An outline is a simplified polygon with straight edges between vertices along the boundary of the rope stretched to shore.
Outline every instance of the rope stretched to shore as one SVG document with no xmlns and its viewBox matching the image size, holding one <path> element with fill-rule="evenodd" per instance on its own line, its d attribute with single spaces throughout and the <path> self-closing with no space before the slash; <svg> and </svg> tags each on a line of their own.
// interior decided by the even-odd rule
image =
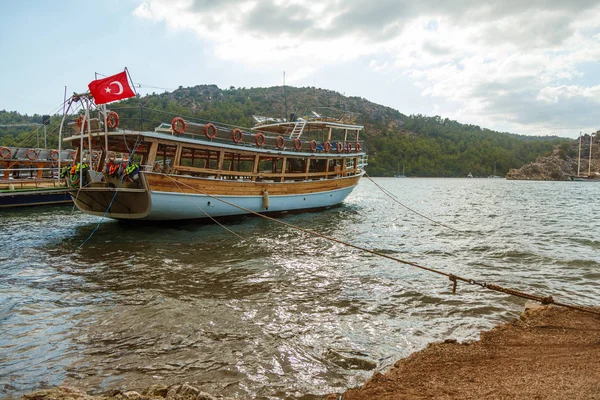
<svg viewBox="0 0 600 400">
<path fill-rule="evenodd" d="M 442 271 L 405 260 L 352 244 L 290 223 L 265 215 L 235 204 L 223 199 L 203 192 L 195 187 L 179 182 L 167 174 L 159 174 L 176 182 L 177 185 L 185 186 L 198 193 L 249 213 L 296 230 L 328 240 L 349 247 L 384 258 L 436 274 L 448 277 L 453 283 L 452 293 L 456 294 L 457 282 L 460 281 L 479 286 L 483 288 L 539 302 L 545 305 L 551 304 L 593 314 L 600 316 L 600 311 L 588 307 L 564 303 L 555 301 L 552 296 L 539 296 L 489 283 L 478 281 Z"/>
<path fill-rule="evenodd" d="M 434 220 L 418 212 L 407 206 L 398 200 L 397 197 L 374 181 L 365 171 L 365 176 L 378 188 L 393 201 L 413 213 L 425 219 L 426 219 L 435 224 L 457 232 L 461 233 L 463 232 L 459 230 Z"/>
</svg>

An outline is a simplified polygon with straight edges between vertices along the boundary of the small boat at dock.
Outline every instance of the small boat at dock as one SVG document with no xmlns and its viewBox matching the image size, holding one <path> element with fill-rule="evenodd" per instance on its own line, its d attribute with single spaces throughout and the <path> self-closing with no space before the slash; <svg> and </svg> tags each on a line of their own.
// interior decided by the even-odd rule
<svg viewBox="0 0 600 400">
<path fill-rule="evenodd" d="M 67 203 L 73 202 L 69 193 L 70 187 L 59 178 L 60 171 L 59 166 L 60 160 L 65 164 L 73 161 L 74 152 L 70 150 L 57 150 L 38 148 L 16 147 L 0 147 L 0 208 Z"/>
<path fill-rule="evenodd" d="M 368 159 L 359 136 L 364 126 L 355 124 L 356 114 L 330 109 L 309 109 L 305 114 L 286 119 L 255 117 L 256 125 L 251 128 L 241 128 L 222 123 L 195 120 L 178 116 L 147 131 L 119 128 L 119 114 L 100 106 L 86 108 L 75 121 L 64 120 L 61 129 L 62 142 L 77 149 L 76 161 L 66 169 L 71 195 L 78 209 L 85 213 L 120 220 L 156 221 L 197 219 L 324 208 L 340 204 L 350 194 L 364 174 Z M 93 96 L 88 93 L 72 97 L 69 106 L 78 102 L 93 104 Z"/>
</svg>

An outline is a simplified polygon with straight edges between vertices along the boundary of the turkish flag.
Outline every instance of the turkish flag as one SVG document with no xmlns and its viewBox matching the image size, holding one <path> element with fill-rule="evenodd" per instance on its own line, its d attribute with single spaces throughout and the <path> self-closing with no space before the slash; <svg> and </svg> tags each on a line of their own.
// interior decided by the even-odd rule
<svg viewBox="0 0 600 400">
<path fill-rule="evenodd" d="M 91 93 L 95 100 L 95 103 L 99 105 L 122 99 L 134 97 L 135 95 L 128 82 L 126 71 L 105 78 L 92 81 L 88 86 Z"/>
</svg>

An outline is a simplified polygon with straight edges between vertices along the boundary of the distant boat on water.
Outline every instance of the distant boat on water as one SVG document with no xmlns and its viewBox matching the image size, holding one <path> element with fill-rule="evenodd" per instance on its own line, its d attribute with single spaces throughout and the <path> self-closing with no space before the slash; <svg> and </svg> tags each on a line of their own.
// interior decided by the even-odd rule
<svg viewBox="0 0 600 400">
<path fill-rule="evenodd" d="M 581 165 L 581 153 L 582 137 L 580 133 L 579 139 L 578 162 L 577 171 L 577 175 L 568 175 L 569 180 L 574 181 L 587 181 L 600 182 L 600 175 L 597 173 L 591 174 L 592 155 L 592 135 L 590 135 L 589 151 L 588 158 L 589 156 L 588 165 L 588 175 L 580 175 Z"/>
<path fill-rule="evenodd" d="M 398 164 L 398 173 L 395 175 L 393 176 L 396 178 L 406 178 L 405 171 L 405 167 L 403 164 L 402 170 L 402 174 L 400 174 L 399 162 Z"/>
<path fill-rule="evenodd" d="M 471 172 L 469 172 L 467 176 L 467 178 L 473 178 L 473 176 Z"/>
</svg>

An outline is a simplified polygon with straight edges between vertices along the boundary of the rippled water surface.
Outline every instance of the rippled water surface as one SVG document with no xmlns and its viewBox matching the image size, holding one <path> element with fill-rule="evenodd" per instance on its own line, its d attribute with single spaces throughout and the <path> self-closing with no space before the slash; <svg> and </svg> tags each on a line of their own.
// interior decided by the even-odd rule
<svg viewBox="0 0 600 400">
<path fill-rule="evenodd" d="M 71 206 L 0 210 L 0 397 L 14 397 L 31 390 L 59 384 L 76 385 L 97 394 L 112 389 L 140 389 L 156 383 L 169 384 L 187 382 L 221 398 L 314 398 L 360 384 L 377 370 L 384 371 L 398 359 L 432 342 L 452 337 L 460 340 L 478 338 L 478 332 L 519 315 L 525 301 L 459 282 L 457 294 L 453 295 L 448 279 L 254 217 L 224 224 L 239 237 L 214 224 L 187 224 L 135 227 L 101 219 L 72 212 Z M 594 209 L 600 195 L 600 184 L 581 182 L 526 182 L 497 179 L 378 179 L 374 181 L 417 211 L 458 231 L 435 225 L 395 203 L 366 178 L 342 206 L 322 211 L 281 216 L 281 220 L 372 250 L 448 272 L 543 295 L 552 294 L 556 300 L 591 305 L 600 304 L 600 217 Z"/>
</svg>

